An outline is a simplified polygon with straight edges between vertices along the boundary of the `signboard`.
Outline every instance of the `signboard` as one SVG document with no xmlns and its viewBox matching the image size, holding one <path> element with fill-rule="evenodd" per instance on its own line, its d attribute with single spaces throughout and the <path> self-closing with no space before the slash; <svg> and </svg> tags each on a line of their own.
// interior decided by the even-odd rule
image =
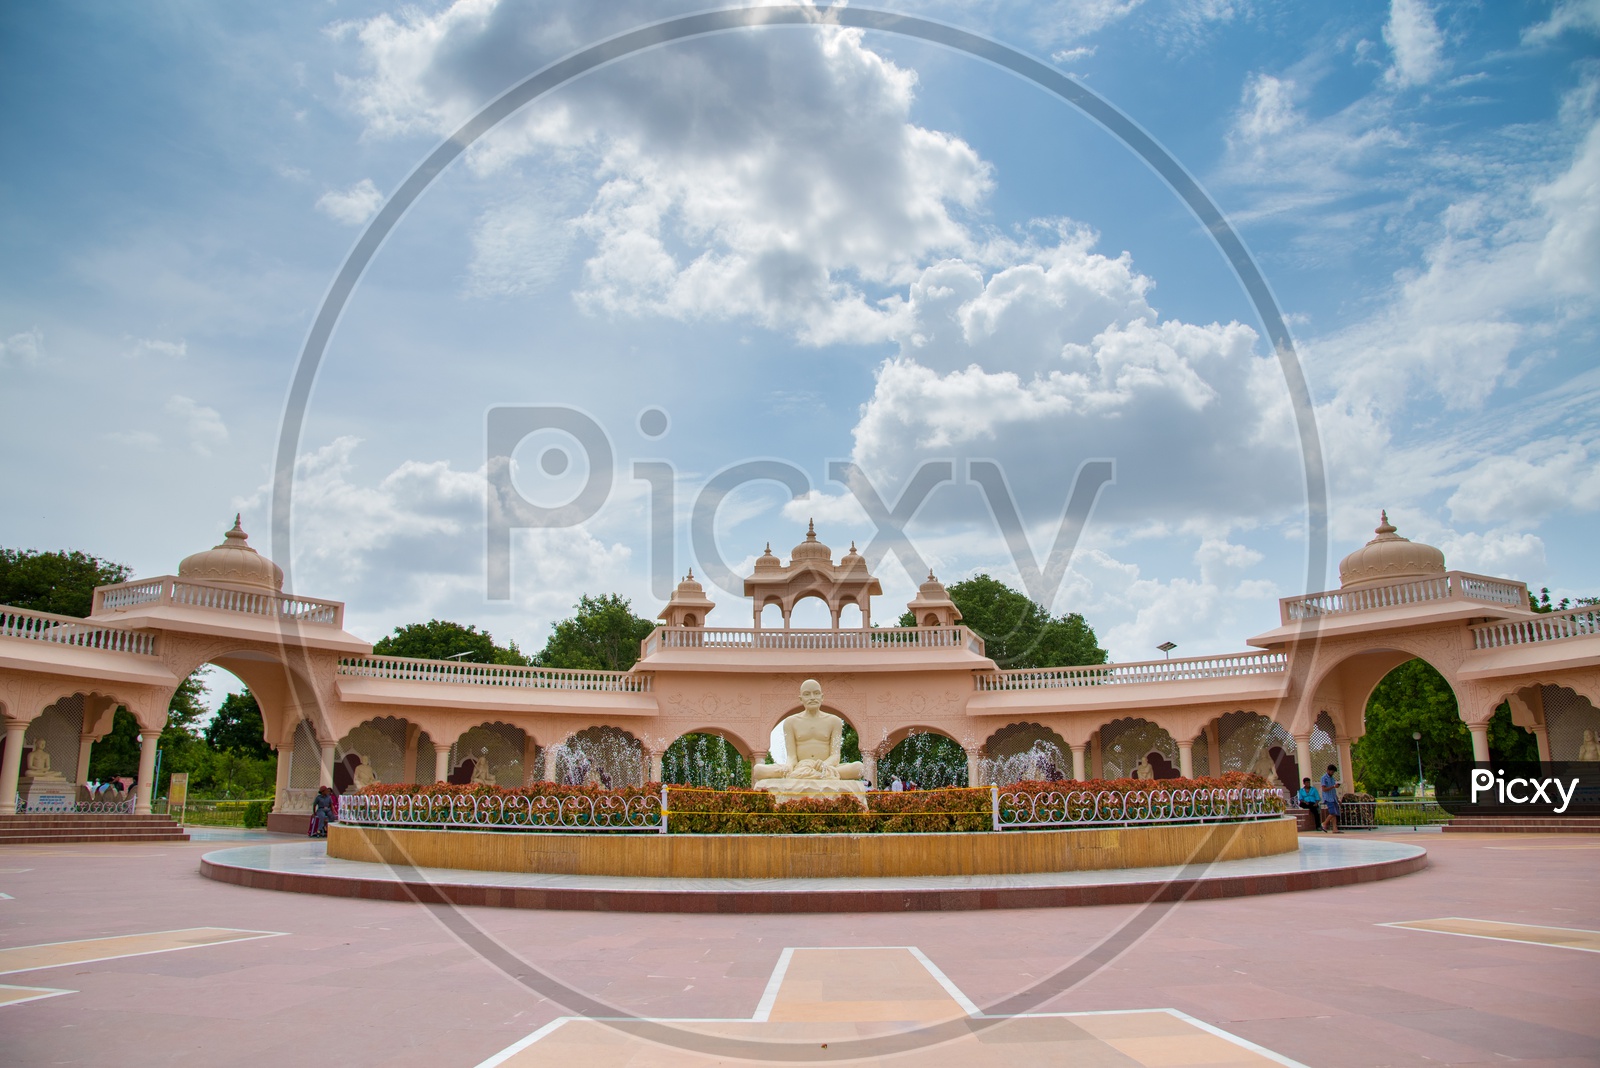
<svg viewBox="0 0 1600 1068">
<path fill-rule="evenodd" d="M 188 773 L 173 773 L 170 777 L 168 796 L 168 813 L 171 814 L 186 807 L 186 800 L 188 780 Z"/>
</svg>

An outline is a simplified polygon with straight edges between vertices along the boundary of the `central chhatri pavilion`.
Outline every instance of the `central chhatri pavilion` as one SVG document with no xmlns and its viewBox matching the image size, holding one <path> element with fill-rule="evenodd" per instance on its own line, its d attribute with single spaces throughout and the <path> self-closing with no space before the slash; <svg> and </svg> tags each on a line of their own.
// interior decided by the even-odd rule
<svg viewBox="0 0 1600 1068">
<path fill-rule="evenodd" d="M 1287 785 L 1331 763 L 1352 783 L 1350 744 L 1364 733 L 1365 701 L 1386 673 L 1409 659 L 1423 657 L 1451 683 L 1477 759 L 1488 758 L 1488 721 L 1503 702 L 1546 759 L 1577 759 L 1585 730 L 1600 732 L 1600 613 L 1592 607 L 1536 615 L 1522 582 L 1448 570 L 1441 551 L 1402 538 L 1385 514 L 1372 540 L 1342 561 L 1340 590 L 1281 599 L 1279 625 L 1248 640 L 1251 649 L 1219 656 L 1007 671 L 994 662 L 931 573 L 907 606 L 917 626 L 872 628 L 870 600 L 883 590 L 854 546 L 837 561 L 811 525 L 786 562 L 767 549 L 743 583 L 752 605 L 751 627 L 718 629 L 707 622 L 716 605 L 691 573 L 677 586 L 633 667 L 626 672 L 578 671 L 371 655 L 372 644 L 343 630 L 343 603 L 282 592 L 282 569 L 253 549 L 238 521 L 217 546 L 183 559 L 177 573 L 98 588 L 88 620 L 0 606 L 0 797 L 15 794 L 26 754 L 42 748 L 68 784 L 82 782 L 93 743 L 110 731 L 116 707 L 128 708 L 143 731 L 138 808 L 147 812 L 158 736 L 174 689 L 196 668 L 214 663 L 243 679 L 261 706 L 266 741 L 279 753 L 275 826 L 301 824 L 319 785 L 344 790 L 371 776 L 385 783 L 571 781 L 594 769 L 614 784 L 658 780 L 665 750 L 685 734 L 719 735 L 753 764 L 763 763 L 773 728 L 802 710 L 801 683 L 816 679 L 825 693 L 818 710 L 854 727 L 862 744 L 861 781 L 876 783 L 876 762 L 916 734 L 941 734 L 965 750 L 969 783 L 1006 782 L 1025 776 L 1069 778 L 1198 775 L 1265 768 Z M 794 628 L 795 606 L 813 596 L 827 605 L 830 628 Z M 784 627 L 761 627 L 766 606 L 777 605 Z M 862 625 L 843 627 L 840 616 L 854 604 Z"/>
</svg>

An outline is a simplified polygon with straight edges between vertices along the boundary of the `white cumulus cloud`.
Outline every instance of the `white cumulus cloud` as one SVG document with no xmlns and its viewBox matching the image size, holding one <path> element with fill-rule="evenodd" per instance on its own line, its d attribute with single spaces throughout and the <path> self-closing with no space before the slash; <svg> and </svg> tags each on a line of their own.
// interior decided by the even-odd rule
<svg viewBox="0 0 1600 1068">
<path fill-rule="evenodd" d="M 317 209 L 336 221 L 346 225 L 356 226 L 365 223 L 376 213 L 386 199 L 370 179 L 363 179 L 345 190 L 327 190 L 316 202 Z"/>
<path fill-rule="evenodd" d="M 1443 36 L 1438 27 L 1433 9 L 1423 0 L 1392 0 L 1389 18 L 1383 29 L 1383 38 L 1392 51 L 1393 64 L 1385 73 L 1385 81 L 1398 89 L 1430 83 L 1445 67 L 1443 56 Z"/>
</svg>

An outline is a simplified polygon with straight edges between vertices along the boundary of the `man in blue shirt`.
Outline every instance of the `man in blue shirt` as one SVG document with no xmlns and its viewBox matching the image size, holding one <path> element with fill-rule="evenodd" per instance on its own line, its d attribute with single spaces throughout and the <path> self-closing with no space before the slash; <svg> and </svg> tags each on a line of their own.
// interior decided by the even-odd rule
<svg viewBox="0 0 1600 1068">
<path fill-rule="evenodd" d="M 1337 834 L 1344 832 L 1338 830 L 1337 819 L 1339 812 L 1339 788 L 1341 784 L 1336 777 L 1337 765 L 1329 765 L 1320 782 L 1322 806 L 1324 810 L 1323 827 L 1325 831 Z"/>
<path fill-rule="evenodd" d="M 1306 777 L 1302 781 L 1302 786 L 1297 795 L 1297 800 L 1301 808 L 1310 812 L 1313 829 L 1321 829 L 1321 794 L 1310 778 Z"/>
</svg>

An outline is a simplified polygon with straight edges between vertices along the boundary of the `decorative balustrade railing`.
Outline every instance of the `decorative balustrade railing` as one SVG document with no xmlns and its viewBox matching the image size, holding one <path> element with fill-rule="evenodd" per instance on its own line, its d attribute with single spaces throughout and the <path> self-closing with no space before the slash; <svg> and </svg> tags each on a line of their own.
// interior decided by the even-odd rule
<svg viewBox="0 0 1600 1068">
<path fill-rule="evenodd" d="M 996 830 L 1078 826 L 1218 822 L 1273 818 L 1283 815 L 1284 803 L 1280 791 L 1269 789 L 1154 789 L 1148 792 L 1130 793 L 1073 789 L 1064 785 L 1061 789 L 1044 791 L 995 789 L 993 823 Z"/>
<path fill-rule="evenodd" d="M 383 826 L 399 828 L 529 830 L 544 831 L 665 833 L 661 794 L 640 792 L 587 795 L 439 796 L 420 794 L 345 795 L 338 800 L 337 822 L 360 826 Z"/>
<path fill-rule="evenodd" d="M 527 689 L 631 693 L 646 693 L 652 690 L 652 676 L 648 673 L 537 668 L 514 665 L 481 664 L 375 655 L 340 659 L 337 671 L 340 676 Z"/>
<path fill-rule="evenodd" d="M 1575 609 L 1536 615 L 1531 618 L 1485 623 L 1472 626 L 1474 649 L 1482 650 L 1600 635 L 1600 606 L 1587 606 Z"/>
<path fill-rule="evenodd" d="M 658 651 L 686 649 L 748 650 L 857 650 L 875 651 L 965 648 L 981 656 L 984 652 L 983 640 L 968 628 L 962 626 L 860 629 L 790 629 L 659 627 L 641 643 L 642 656 L 649 656 Z"/>
<path fill-rule="evenodd" d="M 4 606 L 0 606 L 0 637 L 44 642 L 147 656 L 156 656 L 157 635 L 152 632 L 134 630 L 88 622 L 78 618 Z"/>
<path fill-rule="evenodd" d="M 1253 652 L 1218 656 L 1086 666 L 1002 671 L 974 676 L 977 691 L 1016 691 L 1087 687 L 1282 674 L 1287 670 L 1287 654 L 1280 652 Z"/>
<path fill-rule="evenodd" d="M 247 591 L 201 581 L 165 577 L 98 588 L 95 593 L 94 612 L 123 610 L 147 605 L 166 604 L 293 621 L 297 623 L 341 627 L 344 607 L 342 603 L 265 591 Z"/>
<path fill-rule="evenodd" d="M 1521 608 L 1527 608 L 1528 596 L 1525 584 L 1462 572 L 1450 571 L 1439 577 L 1404 581 L 1349 590 L 1333 591 L 1280 600 L 1280 611 L 1282 623 L 1430 602 L 1458 600 Z"/>
</svg>

